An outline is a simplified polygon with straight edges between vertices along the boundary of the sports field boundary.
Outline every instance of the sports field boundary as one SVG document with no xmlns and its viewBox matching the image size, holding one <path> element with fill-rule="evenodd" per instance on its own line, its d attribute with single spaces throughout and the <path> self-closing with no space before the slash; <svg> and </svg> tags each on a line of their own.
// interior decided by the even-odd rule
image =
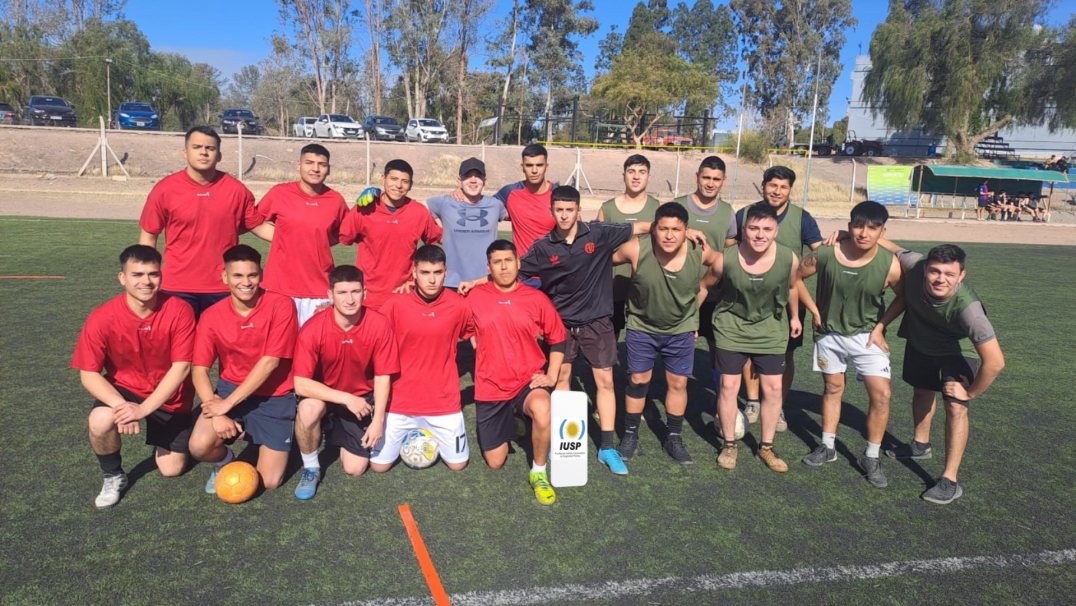
<svg viewBox="0 0 1076 606">
<path fill-rule="evenodd" d="M 1058 566 L 1076 563 L 1076 549 L 1008 555 L 955 557 L 821 568 L 801 568 L 783 571 L 759 571 L 724 574 L 707 574 L 691 577 L 670 577 L 544 587 L 497 591 L 472 592 L 448 595 L 452 606 L 536 605 L 661 595 L 709 592 L 747 588 L 763 588 L 802 585 L 811 583 L 860 581 L 911 575 L 940 575 L 972 571 L 1041 566 Z M 434 599 L 427 597 L 377 599 L 345 602 L 336 606 L 434 606 Z"/>
</svg>

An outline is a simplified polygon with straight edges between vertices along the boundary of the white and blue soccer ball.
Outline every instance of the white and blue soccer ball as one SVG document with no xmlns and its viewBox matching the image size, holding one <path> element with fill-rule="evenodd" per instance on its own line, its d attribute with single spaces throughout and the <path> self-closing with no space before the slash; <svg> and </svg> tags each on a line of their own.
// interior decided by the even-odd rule
<svg viewBox="0 0 1076 606">
<path fill-rule="evenodd" d="M 413 469 L 424 469 L 429 467 L 437 461 L 439 454 L 438 442 L 427 429 L 415 429 L 408 432 L 401 447 L 400 456 L 403 463 Z"/>
<path fill-rule="evenodd" d="M 746 417 L 742 410 L 737 410 L 734 429 L 734 440 L 742 440 L 746 432 L 746 428 L 748 424 Z M 719 417 L 714 417 L 714 430 L 718 438 L 723 438 L 721 427 L 721 423 Z"/>
</svg>

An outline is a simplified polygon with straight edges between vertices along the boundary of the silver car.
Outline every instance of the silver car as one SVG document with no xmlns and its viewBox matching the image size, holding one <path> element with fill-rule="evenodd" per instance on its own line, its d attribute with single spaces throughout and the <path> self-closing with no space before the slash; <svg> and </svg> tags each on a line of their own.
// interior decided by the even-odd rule
<svg viewBox="0 0 1076 606">
<path fill-rule="evenodd" d="M 333 114 L 326 114 L 319 117 L 313 125 L 314 136 L 321 138 L 343 138 L 358 139 L 363 137 L 363 131 L 360 124 L 356 122 L 347 115 Z"/>
<path fill-rule="evenodd" d="M 447 130 L 438 120 L 430 119 L 412 119 L 407 123 L 406 130 L 406 139 L 410 142 L 438 142 L 447 143 L 449 138 Z"/>
<path fill-rule="evenodd" d="M 314 136 L 314 125 L 318 118 L 310 117 L 300 117 L 296 123 L 292 125 L 292 136 L 299 137 L 310 138 Z"/>
</svg>

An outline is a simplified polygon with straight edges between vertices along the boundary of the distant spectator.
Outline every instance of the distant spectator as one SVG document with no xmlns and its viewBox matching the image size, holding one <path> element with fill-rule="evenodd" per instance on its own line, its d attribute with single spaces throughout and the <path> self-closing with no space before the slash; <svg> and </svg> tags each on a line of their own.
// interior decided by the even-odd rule
<svg viewBox="0 0 1076 606">
<path fill-rule="evenodd" d="M 987 218 L 983 216 L 989 214 L 989 209 L 993 201 L 989 190 L 988 181 L 984 180 L 978 188 L 978 205 L 976 210 L 977 220 L 982 221 Z"/>
</svg>

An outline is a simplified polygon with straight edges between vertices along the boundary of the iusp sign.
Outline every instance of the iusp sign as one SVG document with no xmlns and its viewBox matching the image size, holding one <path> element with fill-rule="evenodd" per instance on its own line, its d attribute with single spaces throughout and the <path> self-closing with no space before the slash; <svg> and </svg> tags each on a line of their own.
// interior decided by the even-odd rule
<svg viewBox="0 0 1076 606">
<path fill-rule="evenodd" d="M 553 391 L 551 401 L 551 409 L 550 482 L 555 487 L 585 486 L 587 479 L 588 452 L 587 443 L 587 424 L 588 400 L 585 393 L 576 391 Z"/>
</svg>

